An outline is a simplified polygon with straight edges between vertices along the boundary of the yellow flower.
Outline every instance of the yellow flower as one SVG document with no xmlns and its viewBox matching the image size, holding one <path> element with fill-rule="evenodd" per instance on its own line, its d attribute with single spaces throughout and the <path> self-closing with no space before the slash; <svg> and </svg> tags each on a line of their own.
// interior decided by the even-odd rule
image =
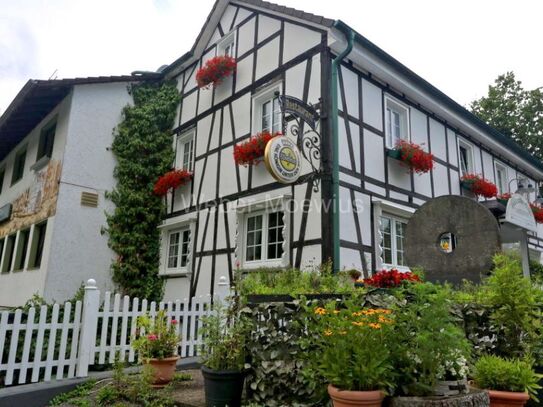
<svg viewBox="0 0 543 407">
<path fill-rule="evenodd" d="M 390 319 L 382 316 L 379 316 L 378 320 L 380 321 L 378 322 L 386 323 L 390 323 L 394 322 Z"/>
<path fill-rule="evenodd" d="M 324 335 L 326 336 L 330 336 L 334 333 L 330 330 L 328 329 L 324 331 Z"/>
<path fill-rule="evenodd" d="M 338 314 L 341 312 L 338 310 L 334 310 L 333 312 L 334 314 Z"/>
<path fill-rule="evenodd" d="M 347 333 L 347 331 L 340 331 L 339 333 L 342 335 L 346 335 Z"/>
<path fill-rule="evenodd" d="M 379 329 L 381 328 L 381 324 L 377 323 L 369 323 L 368 326 L 374 329 Z"/>
<path fill-rule="evenodd" d="M 358 326 L 362 326 L 366 325 L 363 323 L 365 322 L 356 321 L 352 322 L 353 325 Z"/>
<path fill-rule="evenodd" d="M 317 315 L 324 315 L 326 314 L 326 310 L 325 309 L 321 307 L 317 307 L 314 312 Z"/>
</svg>

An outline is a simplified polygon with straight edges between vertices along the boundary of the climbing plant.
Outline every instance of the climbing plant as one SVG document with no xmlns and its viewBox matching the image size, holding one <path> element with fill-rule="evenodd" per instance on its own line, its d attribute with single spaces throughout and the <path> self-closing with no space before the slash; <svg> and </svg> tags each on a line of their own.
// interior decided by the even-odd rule
<svg viewBox="0 0 543 407">
<path fill-rule="evenodd" d="M 127 295 L 156 300 L 161 299 L 163 283 L 158 275 L 160 248 L 160 236 L 157 228 L 165 211 L 165 201 L 153 193 L 153 188 L 157 178 L 171 169 L 174 158 L 171 130 L 174 123 L 176 108 L 179 102 L 179 97 L 175 82 L 133 84 L 129 90 L 133 98 L 133 105 L 126 106 L 123 110 L 123 119 L 114 132 L 112 150 L 117 160 L 114 176 L 118 182 L 115 188 L 106 195 L 115 205 L 114 211 L 107 214 L 107 231 L 109 238 L 109 246 L 117 255 L 112 264 L 113 281 L 119 285 L 122 292 Z"/>
</svg>

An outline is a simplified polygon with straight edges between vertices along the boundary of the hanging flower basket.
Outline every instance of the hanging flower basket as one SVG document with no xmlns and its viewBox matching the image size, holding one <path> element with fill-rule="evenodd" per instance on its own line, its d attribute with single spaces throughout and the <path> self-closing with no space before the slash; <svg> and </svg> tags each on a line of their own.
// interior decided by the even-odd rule
<svg viewBox="0 0 543 407">
<path fill-rule="evenodd" d="M 536 222 L 539 223 L 543 223 L 543 207 L 539 205 L 534 203 L 530 203 L 530 208 L 531 208 Z"/>
<path fill-rule="evenodd" d="M 258 165 L 263 159 L 267 143 L 274 137 L 282 135 L 281 131 L 272 133 L 264 131 L 253 136 L 244 142 L 234 146 L 234 158 L 236 165 L 248 166 L 253 165 Z"/>
<path fill-rule="evenodd" d="M 388 155 L 392 158 L 394 158 L 402 162 L 402 164 L 410 169 L 410 171 L 420 174 L 432 171 L 434 163 L 432 154 L 424 151 L 420 145 L 404 140 L 399 140 L 394 149 L 388 151 Z"/>
<path fill-rule="evenodd" d="M 196 80 L 199 88 L 204 88 L 217 87 L 224 79 L 233 74 L 236 70 L 237 63 L 235 59 L 229 56 L 220 55 L 212 58 L 205 63 L 196 73 Z"/>
<path fill-rule="evenodd" d="M 507 206 L 507 204 L 512 195 L 511 193 L 505 193 L 497 196 L 497 199 L 502 205 Z"/>
<path fill-rule="evenodd" d="M 496 185 L 477 174 L 465 174 L 461 179 L 461 187 L 471 192 L 477 196 L 481 196 L 488 199 L 492 198 L 497 196 L 497 189 Z"/>
<path fill-rule="evenodd" d="M 192 173 L 186 170 L 172 170 L 161 176 L 156 182 L 153 189 L 154 194 L 161 196 L 165 196 L 170 190 L 174 190 L 181 186 L 186 184 L 191 181 L 192 177 Z"/>
</svg>

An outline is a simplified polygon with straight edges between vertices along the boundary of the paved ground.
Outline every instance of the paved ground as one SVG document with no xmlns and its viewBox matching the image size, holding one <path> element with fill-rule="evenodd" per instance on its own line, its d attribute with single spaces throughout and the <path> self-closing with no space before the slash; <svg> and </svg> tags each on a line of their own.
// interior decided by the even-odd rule
<svg viewBox="0 0 543 407">
<path fill-rule="evenodd" d="M 193 380 L 177 384 L 172 396 L 176 402 L 178 402 L 180 407 L 205 407 L 205 400 L 203 384 L 203 378 L 200 369 L 196 369 L 194 370 L 190 370 L 182 371 L 191 374 Z"/>
</svg>

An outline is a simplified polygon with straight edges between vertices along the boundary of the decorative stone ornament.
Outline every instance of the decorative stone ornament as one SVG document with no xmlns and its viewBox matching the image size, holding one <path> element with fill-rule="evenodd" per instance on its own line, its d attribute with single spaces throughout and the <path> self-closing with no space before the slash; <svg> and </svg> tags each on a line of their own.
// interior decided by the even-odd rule
<svg viewBox="0 0 543 407">
<path fill-rule="evenodd" d="M 294 182 L 300 177 L 301 171 L 301 156 L 298 148 L 294 142 L 287 137 L 279 136 L 270 140 L 267 145 L 265 151 L 265 164 L 267 169 L 274 178 L 280 183 L 289 184 Z"/>
</svg>

